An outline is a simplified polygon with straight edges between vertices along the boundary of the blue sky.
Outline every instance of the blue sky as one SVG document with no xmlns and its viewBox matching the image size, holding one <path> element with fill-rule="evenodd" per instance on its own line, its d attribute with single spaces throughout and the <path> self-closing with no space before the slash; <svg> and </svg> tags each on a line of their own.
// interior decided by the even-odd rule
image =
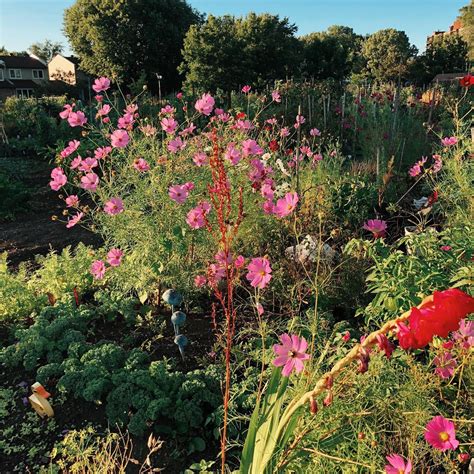
<svg viewBox="0 0 474 474">
<path fill-rule="evenodd" d="M 305 34 L 314 31 L 321 31 L 334 24 L 338 24 L 352 27 L 356 32 L 362 34 L 371 33 L 383 28 L 392 27 L 406 31 L 411 40 L 420 50 L 424 49 L 426 36 L 435 30 L 446 30 L 457 16 L 459 8 L 469 3 L 469 0 L 237 0 L 190 0 L 189 3 L 199 11 L 219 15 L 229 13 L 237 16 L 244 15 L 249 11 L 274 13 L 287 17 L 298 26 L 298 34 Z M 74 0 L 0 0 L 0 44 L 11 50 L 24 50 L 35 41 L 41 41 L 46 38 L 62 42 L 66 47 L 66 52 L 70 52 L 65 38 L 62 33 L 62 24 L 63 10 L 74 3 Z"/>
</svg>

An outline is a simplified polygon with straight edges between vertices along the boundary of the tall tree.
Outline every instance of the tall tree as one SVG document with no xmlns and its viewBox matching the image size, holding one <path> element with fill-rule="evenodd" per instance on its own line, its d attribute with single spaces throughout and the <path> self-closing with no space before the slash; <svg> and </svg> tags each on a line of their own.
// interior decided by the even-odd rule
<svg viewBox="0 0 474 474">
<path fill-rule="evenodd" d="M 277 16 L 266 14 L 258 15 L 251 13 L 244 18 L 237 19 L 232 16 L 217 17 L 210 15 L 204 24 L 191 27 L 185 38 L 183 52 L 183 62 L 179 69 L 186 74 L 186 85 L 212 91 L 220 88 L 228 92 L 245 83 L 258 87 L 277 79 L 283 79 L 293 71 L 298 59 L 299 44 L 294 35 L 296 27 L 290 24 L 286 18 L 282 20 Z"/>
<path fill-rule="evenodd" d="M 294 24 L 290 24 L 288 18 L 280 19 L 278 15 L 249 13 L 246 17 L 237 20 L 237 32 L 244 45 L 243 54 L 248 64 L 247 75 L 247 82 L 257 86 L 261 86 L 276 79 L 283 79 L 287 76 L 292 75 L 299 60 L 300 45 L 295 36 L 297 28 Z"/>
<path fill-rule="evenodd" d="M 348 76 L 353 72 L 359 71 L 361 67 L 361 51 L 363 39 L 362 36 L 355 34 L 352 28 L 337 25 L 333 25 L 324 32 L 320 32 L 312 33 L 301 38 L 304 54 L 303 74 L 307 76 L 319 79 L 334 78 L 343 78 Z"/>
<path fill-rule="evenodd" d="M 464 39 L 468 45 L 468 50 L 469 60 L 474 63 L 474 0 L 470 0 L 470 4 L 460 9 L 460 18 L 462 25 L 462 35 Z"/>
<path fill-rule="evenodd" d="M 29 49 L 30 52 L 47 63 L 57 54 L 62 53 L 64 48 L 62 44 L 58 42 L 54 42 L 46 38 L 43 42 L 37 42 L 32 44 Z"/>
<path fill-rule="evenodd" d="M 64 30 L 74 52 L 80 59 L 82 68 L 91 74 L 112 76 L 123 82 L 128 83 L 138 79 L 144 71 L 148 79 L 153 79 L 158 72 L 163 78 L 162 82 L 167 88 L 175 87 L 179 79 L 176 66 L 181 62 L 181 51 L 184 37 L 190 26 L 201 21 L 201 16 L 184 0 L 76 0 L 76 3 L 65 11 L 64 22 Z"/>
<path fill-rule="evenodd" d="M 237 88 L 245 79 L 247 63 L 243 55 L 244 45 L 242 40 L 237 34 L 237 25 L 234 17 L 228 15 L 219 17 L 210 15 L 202 25 L 195 25 L 191 26 L 184 40 L 183 55 L 183 60 L 179 70 L 186 75 L 186 85 L 204 91 L 210 91 L 215 92 L 218 87 L 227 92 Z"/>
<path fill-rule="evenodd" d="M 431 82 L 436 75 L 446 73 L 466 72 L 469 63 L 468 54 L 468 46 L 461 36 L 455 35 L 450 35 L 443 37 L 437 38 L 430 44 L 425 53 L 415 58 L 410 67 L 410 74 L 411 80 L 416 84 L 421 85 Z"/>
<path fill-rule="evenodd" d="M 363 44 L 362 53 L 366 61 L 366 70 L 369 76 L 379 80 L 395 80 L 406 76 L 408 71 L 409 60 L 417 54 L 417 50 L 415 46 L 410 45 L 409 39 L 405 32 L 393 29 L 380 30 L 369 36 Z"/>
</svg>

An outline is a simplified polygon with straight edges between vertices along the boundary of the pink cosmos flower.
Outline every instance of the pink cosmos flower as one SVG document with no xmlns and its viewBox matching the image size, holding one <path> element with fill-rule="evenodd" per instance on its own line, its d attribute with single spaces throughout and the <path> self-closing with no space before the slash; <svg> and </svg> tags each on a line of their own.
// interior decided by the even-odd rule
<svg viewBox="0 0 474 474">
<path fill-rule="evenodd" d="M 305 353 L 308 345 L 304 337 L 299 338 L 296 334 L 290 335 L 285 333 L 280 336 L 281 345 L 276 344 L 272 347 L 274 352 L 277 356 L 272 362 L 275 367 L 283 367 L 282 376 L 289 377 L 292 372 L 301 373 L 304 368 L 304 361 L 310 359 L 310 355 Z"/>
<path fill-rule="evenodd" d="M 290 134 L 290 132 L 288 128 L 287 127 L 283 127 L 280 131 L 280 136 L 283 137 L 288 137 Z"/>
<path fill-rule="evenodd" d="M 101 260 L 96 260 L 91 264 L 90 271 L 91 273 L 95 279 L 99 280 L 104 278 L 106 272 L 106 268 L 105 263 Z"/>
<path fill-rule="evenodd" d="M 207 284 L 207 280 L 206 276 L 202 275 L 197 275 L 194 279 L 194 285 L 198 288 L 200 288 Z"/>
<path fill-rule="evenodd" d="M 218 264 L 210 264 L 208 268 L 207 274 L 208 276 L 208 281 L 211 285 L 215 285 L 221 280 L 226 278 L 226 268 Z"/>
<path fill-rule="evenodd" d="M 72 112 L 73 112 L 73 108 L 75 104 L 71 105 L 69 104 L 65 104 L 67 105 L 64 105 L 63 111 L 60 112 L 59 115 L 61 119 L 67 119 Z"/>
<path fill-rule="evenodd" d="M 189 127 L 184 128 L 180 133 L 179 131 L 179 135 L 184 137 L 189 135 L 193 134 L 196 128 L 197 128 L 192 122 L 187 126 Z"/>
<path fill-rule="evenodd" d="M 446 147 L 452 146 L 456 144 L 457 144 L 458 140 L 455 136 L 450 136 L 452 137 L 446 137 L 441 140 L 442 145 Z"/>
<path fill-rule="evenodd" d="M 97 159 L 102 159 L 106 157 L 112 151 L 112 147 L 108 146 L 104 147 L 101 147 L 97 148 L 94 152 L 94 157 Z"/>
<path fill-rule="evenodd" d="M 71 228 L 78 224 L 84 215 L 84 213 L 83 212 L 79 212 L 74 216 L 68 219 L 68 221 L 66 225 L 66 228 Z"/>
<path fill-rule="evenodd" d="M 425 438 L 426 440 L 431 446 L 440 451 L 453 450 L 457 449 L 459 442 L 455 436 L 455 426 L 452 422 L 441 416 L 436 416 L 426 425 Z"/>
<path fill-rule="evenodd" d="M 170 118 L 166 117 L 161 120 L 161 126 L 164 131 L 168 134 L 174 134 L 178 126 L 178 122 L 173 118 L 172 117 Z"/>
<path fill-rule="evenodd" d="M 244 257 L 241 255 L 239 255 L 234 261 L 234 266 L 239 269 L 243 267 L 245 263 L 245 257 Z"/>
<path fill-rule="evenodd" d="M 134 122 L 133 114 L 127 113 L 118 119 L 118 127 L 122 129 L 126 129 L 129 130 L 131 129 Z"/>
<path fill-rule="evenodd" d="M 322 135 L 321 134 L 320 130 L 316 128 L 312 128 L 309 133 L 310 133 L 310 135 L 314 137 L 318 136 Z"/>
<path fill-rule="evenodd" d="M 108 115 L 111 109 L 111 107 L 109 104 L 105 104 L 98 110 L 97 115 L 100 116 L 104 116 Z"/>
<path fill-rule="evenodd" d="M 304 124 L 306 120 L 305 117 L 300 114 L 299 113 L 296 117 L 295 123 L 294 126 L 295 129 L 299 128 L 302 124 Z"/>
<path fill-rule="evenodd" d="M 237 120 L 234 126 L 235 129 L 244 131 L 248 131 L 253 129 L 254 127 L 253 123 L 249 120 L 239 120 L 241 119 Z"/>
<path fill-rule="evenodd" d="M 123 254 L 124 253 L 120 249 L 114 248 L 107 253 L 107 261 L 111 267 L 116 267 L 120 266 Z"/>
<path fill-rule="evenodd" d="M 275 208 L 275 206 L 272 200 L 266 200 L 262 205 L 262 206 L 264 213 L 270 215 L 270 214 L 274 214 Z"/>
<path fill-rule="evenodd" d="M 138 105 L 136 104 L 130 103 L 132 104 L 128 104 L 124 110 L 124 112 L 134 115 L 138 110 Z"/>
<path fill-rule="evenodd" d="M 79 112 L 70 112 L 67 119 L 70 126 L 72 127 L 83 126 L 87 123 L 87 119 L 85 115 L 82 111 L 77 111 Z"/>
<path fill-rule="evenodd" d="M 168 150 L 173 153 L 176 153 L 182 150 L 186 147 L 186 142 L 184 141 L 179 137 L 177 137 L 169 142 L 167 146 Z"/>
<path fill-rule="evenodd" d="M 168 193 L 170 198 L 174 201 L 179 204 L 183 204 L 185 202 L 189 195 L 189 187 L 185 184 L 183 185 L 174 185 L 169 187 L 169 191 Z"/>
<path fill-rule="evenodd" d="M 145 172 L 150 170 L 150 167 L 148 163 L 145 159 L 141 158 L 138 158 L 138 159 L 134 161 L 133 167 L 138 171 L 141 172 Z"/>
<path fill-rule="evenodd" d="M 103 101 L 104 97 L 102 95 L 98 94 L 94 96 L 95 100 L 100 103 L 101 102 Z"/>
<path fill-rule="evenodd" d="M 249 140 L 245 140 L 242 144 L 242 154 L 245 158 L 246 157 L 253 155 L 262 155 L 263 153 L 263 149 L 258 145 L 256 141 L 252 139 L 247 139 Z"/>
<path fill-rule="evenodd" d="M 171 115 L 175 113 L 176 111 L 176 109 L 169 104 L 168 103 L 165 107 L 161 108 L 160 113 L 161 114 L 163 115 L 167 114 L 171 114 Z"/>
<path fill-rule="evenodd" d="M 314 154 L 312 158 L 312 164 L 314 165 L 316 164 L 323 159 L 323 158 L 322 154 Z"/>
<path fill-rule="evenodd" d="M 460 321 L 459 329 L 455 332 L 453 332 L 453 337 L 455 341 L 461 343 L 462 347 L 466 349 L 470 348 L 470 347 L 474 346 L 474 321 L 469 321 L 465 319 Z"/>
<path fill-rule="evenodd" d="M 224 123 L 228 122 L 231 118 L 231 117 L 229 113 L 222 113 L 218 115 L 218 119 L 222 122 Z"/>
<path fill-rule="evenodd" d="M 82 161 L 82 157 L 79 155 L 71 161 L 70 166 L 71 169 L 75 169 L 79 167 L 81 165 Z"/>
<path fill-rule="evenodd" d="M 293 212 L 296 207 L 299 200 L 298 194 L 295 192 L 291 192 L 286 194 L 283 198 L 278 199 L 274 209 L 274 213 L 277 217 L 282 218 L 286 217 Z"/>
<path fill-rule="evenodd" d="M 208 157 L 207 157 L 206 153 L 202 152 L 198 152 L 194 154 L 193 159 L 194 164 L 199 167 L 207 165 L 208 161 Z"/>
<path fill-rule="evenodd" d="M 212 112 L 213 109 L 215 105 L 215 101 L 213 97 L 208 93 L 204 93 L 201 98 L 196 102 L 195 107 L 198 112 L 204 115 L 209 116 Z"/>
<path fill-rule="evenodd" d="M 411 473 L 412 468 L 412 464 L 410 460 L 405 461 L 402 456 L 396 454 L 392 454 L 387 456 L 386 458 L 389 464 L 385 466 L 385 470 L 386 474 L 407 474 Z"/>
<path fill-rule="evenodd" d="M 277 103 L 280 103 L 281 101 L 281 97 L 280 93 L 276 90 L 274 91 L 273 91 L 271 95 L 272 95 L 272 100 Z"/>
<path fill-rule="evenodd" d="M 443 251 L 450 251 L 452 250 L 452 246 L 448 245 L 444 245 L 439 248 Z"/>
<path fill-rule="evenodd" d="M 387 225 L 385 221 L 377 219 L 371 219 L 364 223 L 363 227 L 364 229 L 369 231 L 373 233 L 374 238 L 381 238 L 385 237 L 386 233 Z"/>
<path fill-rule="evenodd" d="M 267 200 L 272 200 L 274 196 L 274 191 L 271 185 L 266 183 L 264 184 L 263 184 L 260 190 L 262 197 Z"/>
<path fill-rule="evenodd" d="M 121 213 L 124 211 L 124 207 L 123 202 L 120 198 L 116 197 L 112 198 L 104 204 L 104 212 L 109 215 L 116 215 Z"/>
<path fill-rule="evenodd" d="M 206 222 L 204 217 L 210 212 L 211 206 L 207 201 L 202 201 L 197 207 L 190 210 L 187 215 L 186 221 L 190 227 L 194 229 L 198 229 L 204 226 Z"/>
<path fill-rule="evenodd" d="M 221 266 L 226 267 L 232 263 L 233 258 L 231 253 L 229 253 L 226 257 L 226 253 L 222 250 L 220 250 L 215 256 L 216 262 Z"/>
<path fill-rule="evenodd" d="M 69 195 L 65 200 L 67 207 L 74 207 L 78 205 L 79 201 L 79 199 L 77 195 Z"/>
<path fill-rule="evenodd" d="M 125 130 L 119 129 L 114 131 L 111 135 L 111 143 L 112 147 L 117 148 L 123 148 L 127 146 L 130 138 L 128 132 Z"/>
<path fill-rule="evenodd" d="M 224 113 L 224 109 L 220 108 L 215 108 L 214 110 L 214 114 L 217 116 L 222 115 Z"/>
<path fill-rule="evenodd" d="M 248 94 L 250 91 L 251 90 L 251 86 L 250 85 L 246 85 L 242 87 L 242 91 L 244 94 Z"/>
<path fill-rule="evenodd" d="M 180 100 L 183 98 L 183 94 L 182 92 L 178 92 L 176 95 L 176 97 L 179 101 Z"/>
<path fill-rule="evenodd" d="M 148 124 L 147 125 L 143 125 L 139 127 L 142 132 L 146 137 L 150 137 L 154 136 L 157 132 L 157 129 L 154 127 Z"/>
<path fill-rule="evenodd" d="M 96 190 L 99 183 L 99 176 L 92 172 L 87 174 L 81 178 L 81 188 L 92 191 Z"/>
<path fill-rule="evenodd" d="M 432 172 L 435 174 L 439 172 L 442 168 L 443 165 L 442 158 L 440 155 L 433 155 L 434 162 L 432 166 Z"/>
<path fill-rule="evenodd" d="M 410 169 L 409 171 L 409 175 L 412 177 L 414 177 L 418 176 L 421 172 L 422 171 L 421 166 L 419 163 L 415 163 Z"/>
<path fill-rule="evenodd" d="M 261 316 L 264 314 L 264 310 L 263 306 L 259 303 L 256 304 L 257 313 L 260 317 Z"/>
<path fill-rule="evenodd" d="M 350 333 L 351 332 L 347 331 L 343 334 L 342 339 L 345 343 L 346 342 L 350 340 Z"/>
<path fill-rule="evenodd" d="M 234 166 L 235 165 L 241 160 L 241 154 L 237 148 L 235 148 L 235 143 L 232 142 L 228 144 L 226 151 L 224 155 L 224 158 L 231 162 Z"/>
<path fill-rule="evenodd" d="M 100 77 L 95 80 L 93 86 L 92 84 L 92 89 L 97 93 L 99 93 L 108 90 L 110 87 L 110 81 L 108 78 L 104 77 Z"/>
<path fill-rule="evenodd" d="M 74 140 L 69 142 L 67 147 L 66 147 L 61 151 L 60 155 L 63 159 L 69 156 L 74 152 L 77 150 L 80 145 L 80 141 L 76 140 Z"/>
<path fill-rule="evenodd" d="M 79 170 L 84 172 L 88 172 L 92 171 L 93 168 L 98 166 L 98 161 L 94 158 L 89 157 L 87 158 L 82 160 L 80 165 L 79 166 Z"/>
<path fill-rule="evenodd" d="M 435 373 L 443 379 L 451 378 L 457 365 L 457 362 L 450 352 L 444 352 L 438 356 L 434 358 L 433 362 L 436 366 Z"/>
<path fill-rule="evenodd" d="M 54 168 L 51 172 L 51 177 L 52 179 L 49 184 L 52 190 L 57 191 L 67 183 L 67 178 L 62 169 L 62 168 L 58 167 Z"/>
<path fill-rule="evenodd" d="M 267 258 L 263 257 L 256 257 L 258 258 L 253 258 L 247 267 L 248 271 L 246 278 L 250 282 L 251 286 L 260 289 L 264 289 L 270 281 L 272 277 L 272 270 L 269 262 Z"/>
</svg>

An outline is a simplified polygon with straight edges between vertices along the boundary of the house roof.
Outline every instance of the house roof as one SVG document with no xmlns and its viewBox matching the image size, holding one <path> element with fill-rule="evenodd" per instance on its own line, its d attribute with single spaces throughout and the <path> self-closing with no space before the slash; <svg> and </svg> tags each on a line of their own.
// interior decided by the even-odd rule
<svg viewBox="0 0 474 474">
<path fill-rule="evenodd" d="M 80 64 L 80 59 L 78 57 L 72 56 L 68 56 L 65 58 L 77 66 L 81 65 Z"/>
<path fill-rule="evenodd" d="M 6 68 L 29 69 L 47 69 L 47 66 L 39 60 L 29 56 L 11 56 L 5 55 L 7 56 L 0 56 L 0 61 L 4 62 Z"/>
</svg>

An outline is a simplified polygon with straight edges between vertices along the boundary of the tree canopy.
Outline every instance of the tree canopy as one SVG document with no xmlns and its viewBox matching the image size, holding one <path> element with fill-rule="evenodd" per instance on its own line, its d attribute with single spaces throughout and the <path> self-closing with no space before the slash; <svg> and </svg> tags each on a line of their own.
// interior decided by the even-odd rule
<svg viewBox="0 0 474 474">
<path fill-rule="evenodd" d="M 468 5 L 460 9 L 460 19 L 462 23 L 462 35 L 468 46 L 468 54 L 470 62 L 474 62 L 474 0 L 471 0 L 469 5 Z"/>
<path fill-rule="evenodd" d="M 363 37 L 354 33 L 352 28 L 337 25 L 333 25 L 324 32 L 312 33 L 301 38 L 303 49 L 304 61 L 302 73 L 306 76 L 318 79 L 335 78 L 343 78 L 360 69 L 361 61 L 361 50 Z"/>
<path fill-rule="evenodd" d="M 202 18 L 185 0 L 77 0 L 70 8 L 66 9 L 64 19 L 64 30 L 74 52 L 80 59 L 82 68 L 90 74 L 110 76 L 128 84 L 139 79 L 144 71 L 149 80 L 157 73 L 164 77 L 162 82 L 167 88 L 176 87 L 179 79 L 177 68 L 181 60 L 181 51 L 184 37 L 190 26 L 200 22 Z"/>
<path fill-rule="evenodd" d="M 47 63 L 57 54 L 62 53 L 64 48 L 62 44 L 58 42 L 54 42 L 48 39 L 47 39 L 42 42 L 37 42 L 32 44 L 29 49 L 31 53 L 35 55 Z"/>
<path fill-rule="evenodd" d="M 299 44 L 294 34 L 297 28 L 289 22 L 287 18 L 281 19 L 276 15 L 251 13 L 245 17 L 237 19 L 232 16 L 217 17 L 210 15 L 203 24 L 192 26 L 186 36 L 183 49 L 183 61 L 179 70 L 186 74 L 186 85 L 212 91 L 218 88 L 228 91 L 246 83 L 256 86 L 260 86 L 277 79 L 283 79 L 294 71 L 298 62 Z"/>
<path fill-rule="evenodd" d="M 366 62 L 366 72 L 371 77 L 380 80 L 393 80 L 398 78 L 405 77 L 408 71 L 409 60 L 417 54 L 417 49 L 409 43 L 409 39 L 405 32 L 394 29 L 382 29 L 368 36 L 363 45 L 362 50 L 362 54 Z"/>
</svg>

